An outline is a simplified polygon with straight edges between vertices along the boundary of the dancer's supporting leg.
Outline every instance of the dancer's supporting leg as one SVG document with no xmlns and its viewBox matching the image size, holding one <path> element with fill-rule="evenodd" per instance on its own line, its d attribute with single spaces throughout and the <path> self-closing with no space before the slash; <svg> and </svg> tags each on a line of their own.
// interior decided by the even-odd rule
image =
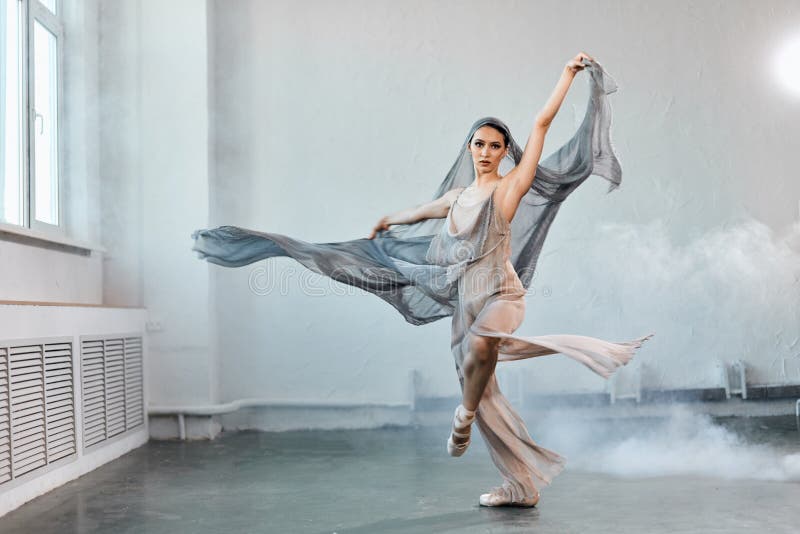
<svg viewBox="0 0 800 534">
<path fill-rule="evenodd" d="M 464 379 L 463 386 L 462 404 L 456 411 L 454 419 L 454 431 L 450 439 L 453 443 L 450 448 L 452 456 L 460 456 L 466 449 L 466 445 L 470 440 L 470 427 L 482 396 L 489 380 L 494 372 L 497 363 L 499 339 L 467 333 L 468 349 L 463 362 L 462 370 Z"/>
<path fill-rule="evenodd" d="M 468 351 L 465 358 L 463 367 L 464 383 L 462 404 L 468 410 L 472 411 L 476 410 L 490 377 L 494 373 L 498 357 L 499 338 L 476 335 L 468 332 Z"/>
</svg>

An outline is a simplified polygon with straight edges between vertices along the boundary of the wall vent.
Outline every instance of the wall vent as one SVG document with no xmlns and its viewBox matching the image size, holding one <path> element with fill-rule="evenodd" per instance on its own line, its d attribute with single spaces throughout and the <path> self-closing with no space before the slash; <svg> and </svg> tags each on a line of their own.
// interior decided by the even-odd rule
<svg viewBox="0 0 800 534">
<path fill-rule="evenodd" d="M 0 342 L 0 484 L 4 483 L 46 466 L 60 459 L 76 454 L 75 410 L 74 403 L 72 338 L 48 338 L 48 339 Z"/>
<path fill-rule="evenodd" d="M 112 337 L 82 336 L 81 341 L 81 361 L 83 416 L 83 448 L 91 447 L 144 424 L 144 405 L 142 345 L 142 336 L 120 336 Z"/>
</svg>

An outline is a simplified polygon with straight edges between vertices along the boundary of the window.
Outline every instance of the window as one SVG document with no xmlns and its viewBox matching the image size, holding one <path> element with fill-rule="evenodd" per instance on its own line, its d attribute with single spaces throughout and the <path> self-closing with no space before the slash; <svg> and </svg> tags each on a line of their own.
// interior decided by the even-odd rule
<svg viewBox="0 0 800 534">
<path fill-rule="evenodd" d="M 53 233 L 63 233 L 62 192 L 62 162 L 60 124 L 62 93 L 61 51 L 63 40 L 63 25 L 57 14 L 58 0 L 0 0 L 0 222 L 22 226 Z"/>
</svg>

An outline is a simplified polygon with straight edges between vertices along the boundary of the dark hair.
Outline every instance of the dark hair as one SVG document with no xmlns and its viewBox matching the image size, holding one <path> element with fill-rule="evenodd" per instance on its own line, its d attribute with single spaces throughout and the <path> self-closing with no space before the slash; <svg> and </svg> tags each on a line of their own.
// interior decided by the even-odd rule
<svg viewBox="0 0 800 534">
<path fill-rule="evenodd" d="M 473 126 L 473 132 L 469 140 L 468 145 L 471 145 L 474 135 L 478 128 L 485 126 L 491 127 L 503 135 L 505 147 L 508 147 L 510 139 L 508 130 L 502 122 L 497 119 L 489 118 L 478 120 Z"/>
</svg>

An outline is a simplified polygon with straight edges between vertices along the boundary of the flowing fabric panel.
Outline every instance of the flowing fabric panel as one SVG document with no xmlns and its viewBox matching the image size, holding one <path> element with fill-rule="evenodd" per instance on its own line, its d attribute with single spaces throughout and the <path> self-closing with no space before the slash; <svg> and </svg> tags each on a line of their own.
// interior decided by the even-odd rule
<svg viewBox="0 0 800 534">
<path fill-rule="evenodd" d="M 426 253 L 433 237 L 441 228 L 444 219 L 429 219 L 408 225 L 396 225 L 371 240 L 366 238 L 330 243 L 310 243 L 277 233 L 269 233 L 233 226 L 197 230 L 192 234 L 194 251 L 209 262 L 228 267 L 239 267 L 267 258 L 281 256 L 291 257 L 313 271 L 377 295 L 396 308 L 410 324 L 426 324 L 451 315 L 458 297 L 457 288 L 444 266 L 434 265 L 426 261 Z M 547 232 L 562 202 L 586 179 L 593 174 L 610 181 L 609 193 L 621 183 L 621 168 L 612 146 L 610 132 L 612 113 L 607 96 L 617 90 L 617 85 L 598 63 L 584 59 L 590 89 L 586 110 L 582 123 L 571 139 L 539 164 L 531 189 L 523 198 L 511 224 L 512 264 L 524 286 L 529 286 Z M 434 200 L 453 188 L 468 186 L 474 179 L 474 166 L 466 149 L 474 131 L 488 122 L 503 124 L 498 118 L 486 117 L 475 122 L 470 129 L 450 170 L 433 195 Z M 509 131 L 509 153 L 504 164 L 512 166 L 518 163 L 523 152 Z"/>
</svg>

